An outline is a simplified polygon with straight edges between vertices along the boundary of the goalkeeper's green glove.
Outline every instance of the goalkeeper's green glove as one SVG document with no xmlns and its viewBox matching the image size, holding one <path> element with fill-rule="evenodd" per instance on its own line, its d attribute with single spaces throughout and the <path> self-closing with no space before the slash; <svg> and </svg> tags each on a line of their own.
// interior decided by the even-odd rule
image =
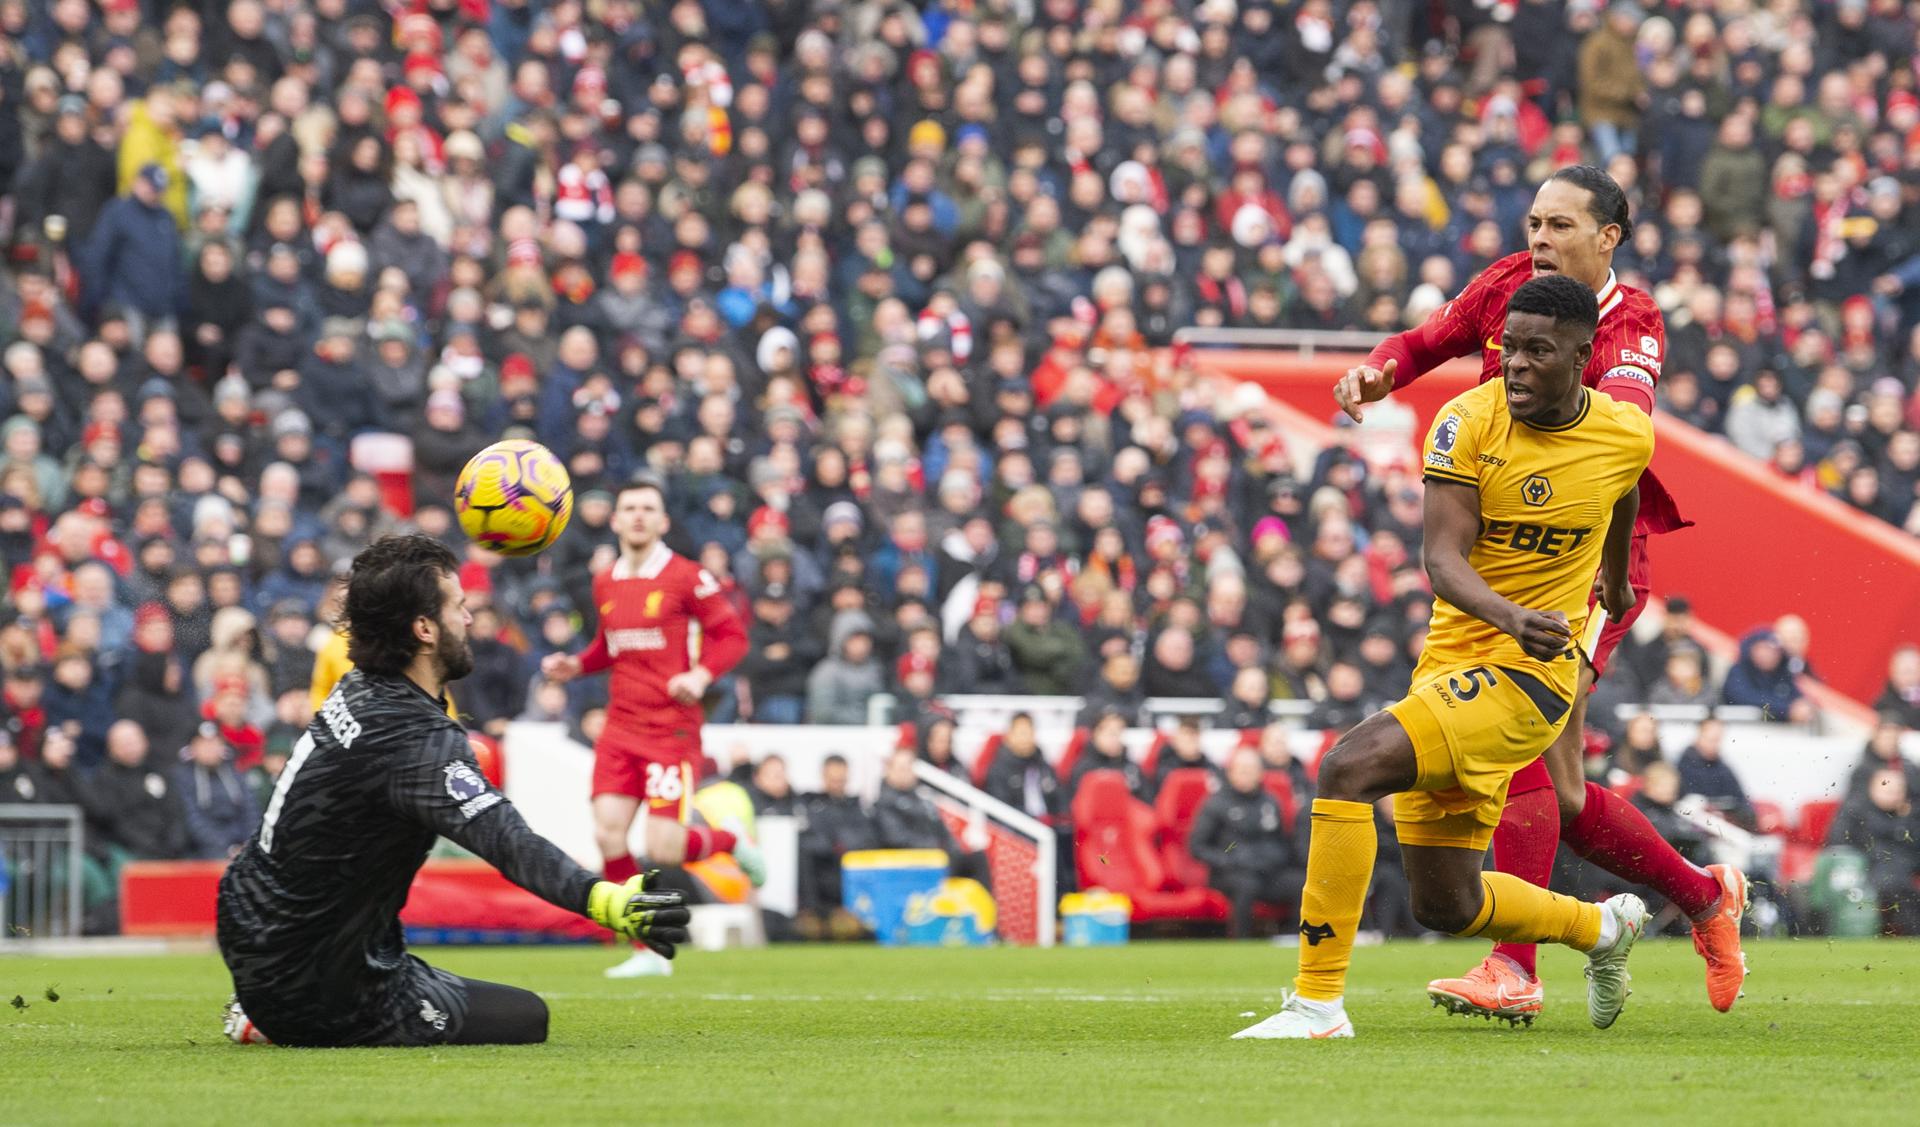
<svg viewBox="0 0 1920 1127">
<path fill-rule="evenodd" d="M 658 889 L 659 870 L 651 870 L 621 883 L 600 880 L 592 887 L 585 915 L 596 923 L 612 931 L 623 939 L 637 940 L 667 959 L 675 957 L 677 945 L 687 943 L 690 937 L 687 928 L 690 917 L 682 892 Z"/>
</svg>

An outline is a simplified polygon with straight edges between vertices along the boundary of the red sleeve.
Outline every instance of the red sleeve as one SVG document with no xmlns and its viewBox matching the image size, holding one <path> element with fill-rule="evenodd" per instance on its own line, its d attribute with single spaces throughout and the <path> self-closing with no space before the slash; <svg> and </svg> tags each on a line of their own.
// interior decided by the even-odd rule
<svg viewBox="0 0 1920 1127">
<path fill-rule="evenodd" d="M 1476 348 L 1461 348 L 1447 326 L 1436 324 L 1436 320 L 1449 314 L 1449 307 L 1444 307 L 1419 326 L 1390 336 L 1374 347 L 1368 358 L 1368 365 L 1383 370 L 1388 360 L 1396 361 L 1393 384 L 1395 390 L 1404 387 L 1447 360 L 1471 354 Z"/>
<path fill-rule="evenodd" d="M 716 680 L 724 676 L 745 657 L 748 647 L 747 635 L 739 617 L 726 597 L 722 584 L 704 568 L 699 568 L 688 593 L 688 610 L 701 627 L 699 664 Z"/>
<path fill-rule="evenodd" d="M 1614 325 L 1604 327 L 1595 337 L 1595 353 L 1588 370 L 1601 373 L 1593 386 L 1619 401 L 1631 404 L 1650 414 L 1654 407 L 1654 391 L 1659 379 L 1666 348 L 1664 322 L 1657 307 L 1647 295 L 1636 291 Z"/>
<path fill-rule="evenodd" d="M 597 673 L 609 667 L 612 661 L 609 654 L 603 626 L 596 634 L 591 644 L 579 654 L 579 659 L 583 674 Z"/>
<path fill-rule="evenodd" d="M 594 638 L 587 648 L 580 653 L 579 658 L 583 673 L 597 673 L 609 667 L 613 662 L 606 643 L 605 610 L 598 615 L 598 624 Z M 603 607 L 608 605 L 605 596 L 606 578 L 603 574 L 593 579 L 592 592 L 596 605 Z"/>
<path fill-rule="evenodd" d="M 1496 337 L 1512 289 L 1513 257 L 1494 264 L 1470 281 L 1460 294 L 1430 315 L 1426 321 L 1412 329 L 1388 337 L 1372 350 L 1367 363 L 1380 369 L 1389 358 L 1397 361 L 1393 386 L 1404 387 L 1446 360 L 1480 353 L 1489 337 Z"/>
</svg>

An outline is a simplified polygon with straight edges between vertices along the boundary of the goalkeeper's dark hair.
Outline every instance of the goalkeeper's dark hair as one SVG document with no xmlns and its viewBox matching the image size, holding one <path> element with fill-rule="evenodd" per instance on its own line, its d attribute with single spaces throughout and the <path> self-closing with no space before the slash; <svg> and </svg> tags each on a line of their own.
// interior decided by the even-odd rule
<svg viewBox="0 0 1920 1127">
<path fill-rule="evenodd" d="M 416 620 L 423 616 L 438 619 L 446 601 L 439 582 L 445 576 L 458 574 L 460 564 L 454 553 L 441 542 L 421 534 L 385 536 L 359 553 L 353 560 L 341 621 L 348 639 L 348 656 L 355 666 L 372 674 L 399 675 L 415 657 L 421 645 L 412 632 Z"/>
<path fill-rule="evenodd" d="M 1515 291 L 1508 304 L 1508 312 L 1548 316 L 1558 325 L 1573 325 L 1589 337 L 1596 328 L 1599 318 L 1596 295 L 1584 284 L 1562 274 L 1547 274 L 1527 281 Z"/>
<path fill-rule="evenodd" d="M 1599 167 L 1587 163 L 1562 167 L 1548 179 L 1566 182 L 1587 191 L 1590 197 L 1588 210 L 1600 226 L 1615 225 L 1620 228 L 1620 244 L 1628 243 L 1633 233 L 1633 224 L 1626 194 L 1612 176 Z"/>
</svg>

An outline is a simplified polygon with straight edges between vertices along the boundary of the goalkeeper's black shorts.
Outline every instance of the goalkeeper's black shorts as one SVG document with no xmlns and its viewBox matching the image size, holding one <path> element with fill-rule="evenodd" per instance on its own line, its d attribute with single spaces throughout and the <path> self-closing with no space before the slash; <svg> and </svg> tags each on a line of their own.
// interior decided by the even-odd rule
<svg viewBox="0 0 1920 1127">
<path fill-rule="evenodd" d="M 253 1023 L 276 1045 L 316 1047 L 396 1047 L 473 1044 L 532 1044 L 546 1041 L 549 1015 L 547 1006 L 536 994 L 520 988 L 452 975 L 409 956 L 409 967 L 368 996 L 362 994 L 352 1012 L 335 1012 L 327 1005 L 291 1005 L 267 992 L 240 990 L 239 1001 Z M 350 994 L 334 1001 L 354 1004 Z"/>
</svg>

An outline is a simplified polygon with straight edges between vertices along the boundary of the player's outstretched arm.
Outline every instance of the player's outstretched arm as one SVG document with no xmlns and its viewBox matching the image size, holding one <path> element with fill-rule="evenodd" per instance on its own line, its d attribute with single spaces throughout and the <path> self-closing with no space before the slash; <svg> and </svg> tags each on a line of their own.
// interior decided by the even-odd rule
<svg viewBox="0 0 1920 1127">
<path fill-rule="evenodd" d="M 1488 271 L 1475 278 L 1459 295 L 1431 314 L 1423 324 L 1388 336 L 1373 348 L 1364 364 L 1350 368 L 1333 389 L 1338 406 L 1356 422 L 1362 421 L 1361 405 L 1384 399 L 1391 391 L 1409 384 L 1447 360 L 1475 354 L 1484 346 L 1481 330 L 1482 313 L 1496 305 L 1504 316 L 1505 299 L 1490 276 L 1497 271 Z"/>
<path fill-rule="evenodd" d="M 1521 607 L 1495 592 L 1471 565 L 1469 553 L 1479 533 L 1481 519 L 1477 487 L 1428 478 L 1424 506 L 1424 557 L 1434 594 L 1461 610 L 1516 638 L 1527 653 L 1541 660 L 1549 660 L 1566 651 L 1572 640 L 1566 618 L 1557 612 L 1537 612 Z"/>
<path fill-rule="evenodd" d="M 511 803 L 485 780 L 472 756 L 465 733 L 452 727 L 432 730 L 421 741 L 396 748 L 388 783 L 388 804 L 403 817 L 450 839 L 490 863 L 510 881 L 557 906 L 582 915 L 628 939 L 643 941 L 665 957 L 672 958 L 677 944 L 687 942 L 688 915 L 681 893 L 657 890 L 657 872 L 619 884 L 598 879 L 550 841 L 531 829 Z"/>
<path fill-rule="evenodd" d="M 596 634 L 592 643 L 578 655 L 555 653 L 543 658 L 541 664 L 542 675 L 549 680 L 563 683 L 585 674 L 599 672 L 611 663 L 603 629 Z"/>
<path fill-rule="evenodd" d="M 1614 622 L 1623 621 L 1638 599 L 1628 579 L 1628 572 L 1631 544 L 1639 507 L 1639 490 L 1636 483 L 1614 504 L 1604 543 L 1600 575 L 1600 602 Z"/>
<path fill-rule="evenodd" d="M 448 725 L 413 737 L 393 748 L 387 782 L 387 804 L 399 817 L 450 839 L 490 863 L 513 883 L 564 909 L 584 914 L 590 889 L 599 879 L 546 839 L 531 829 L 505 796 L 492 787 L 480 770 L 464 731 Z"/>
</svg>

